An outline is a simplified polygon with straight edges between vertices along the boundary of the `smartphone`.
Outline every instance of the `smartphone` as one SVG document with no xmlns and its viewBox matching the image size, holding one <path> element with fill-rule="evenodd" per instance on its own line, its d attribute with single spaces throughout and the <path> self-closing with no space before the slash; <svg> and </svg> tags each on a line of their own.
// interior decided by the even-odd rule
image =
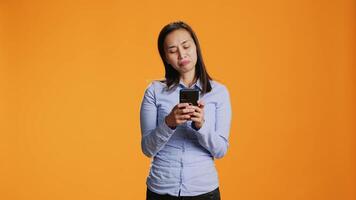
<svg viewBox="0 0 356 200">
<path fill-rule="evenodd" d="M 181 103 L 190 103 L 191 105 L 198 106 L 199 94 L 199 90 L 197 89 L 191 89 L 185 88 L 180 90 L 179 101 Z"/>
</svg>

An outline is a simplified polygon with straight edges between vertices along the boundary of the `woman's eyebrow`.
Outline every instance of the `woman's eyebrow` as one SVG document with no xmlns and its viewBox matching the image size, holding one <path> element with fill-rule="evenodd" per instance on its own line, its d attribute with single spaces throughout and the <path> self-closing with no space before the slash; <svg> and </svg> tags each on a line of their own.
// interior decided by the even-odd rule
<svg viewBox="0 0 356 200">
<path fill-rule="evenodd" d="M 175 48 L 177 47 L 174 45 L 172 45 L 168 47 L 168 49 Z"/>
<path fill-rule="evenodd" d="M 189 42 L 191 40 L 185 40 L 180 43 L 183 44 Z"/>
</svg>

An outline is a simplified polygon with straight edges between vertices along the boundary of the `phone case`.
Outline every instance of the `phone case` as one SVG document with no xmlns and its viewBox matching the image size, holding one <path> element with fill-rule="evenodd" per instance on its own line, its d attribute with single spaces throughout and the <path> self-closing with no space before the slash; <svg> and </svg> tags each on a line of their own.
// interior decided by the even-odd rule
<svg viewBox="0 0 356 200">
<path fill-rule="evenodd" d="M 196 106 L 198 105 L 199 95 L 199 90 L 197 89 L 181 89 L 180 92 L 180 103 L 191 103 L 191 104 Z"/>
</svg>

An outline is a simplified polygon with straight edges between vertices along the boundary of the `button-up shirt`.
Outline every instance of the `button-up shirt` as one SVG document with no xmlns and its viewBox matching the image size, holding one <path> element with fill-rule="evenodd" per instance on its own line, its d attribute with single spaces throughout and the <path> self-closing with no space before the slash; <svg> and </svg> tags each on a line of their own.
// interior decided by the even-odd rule
<svg viewBox="0 0 356 200">
<path fill-rule="evenodd" d="M 199 80 L 189 88 L 198 88 L 200 92 L 199 98 L 204 102 L 204 117 L 205 121 L 202 127 L 197 130 L 190 120 L 172 129 L 165 124 L 165 118 L 179 102 L 179 91 L 184 88 L 188 88 L 182 81 L 174 89 L 167 91 L 167 85 L 159 81 L 154 81 L 149 84 L 145 91 L 140 110 L 140 122 L 142 138 L 141 143 L 142 150 L 145 155 L 152 158 L 150 167 L 150 171 L 146 182 L 148 189 L 159 194 L 168 194 L 174 196 L 194 196 L 209 192 L 215 189 L 219 186 L 218 176 L 214 162 L 214 158 L 222 158 L 226 153 L 229 145 L 228 142 L 231 120 L 231 107 L 229 93 L 225 85 L 213 80 L 210 81 L 212 87 L 211 91 L 203 95 L 201 93 L 202 88 Z"/>
</svg>

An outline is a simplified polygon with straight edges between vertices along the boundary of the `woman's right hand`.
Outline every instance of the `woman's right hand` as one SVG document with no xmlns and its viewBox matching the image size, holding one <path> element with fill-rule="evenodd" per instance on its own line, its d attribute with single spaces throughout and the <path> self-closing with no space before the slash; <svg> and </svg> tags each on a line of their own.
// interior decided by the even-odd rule
<svg viewBox="0 0 356 200">
<path fill-rule="evenodd" d="M 175 129 L 178 125 L 182 124 L 189 120 L 192 117 L 189 115 L 194 113 L 194 107 L 190 105 L 187 103 L 180 103 L 176 105 L 169 114 L 165 118 L 165 122 L 171 129 Z"/>
</svg>

